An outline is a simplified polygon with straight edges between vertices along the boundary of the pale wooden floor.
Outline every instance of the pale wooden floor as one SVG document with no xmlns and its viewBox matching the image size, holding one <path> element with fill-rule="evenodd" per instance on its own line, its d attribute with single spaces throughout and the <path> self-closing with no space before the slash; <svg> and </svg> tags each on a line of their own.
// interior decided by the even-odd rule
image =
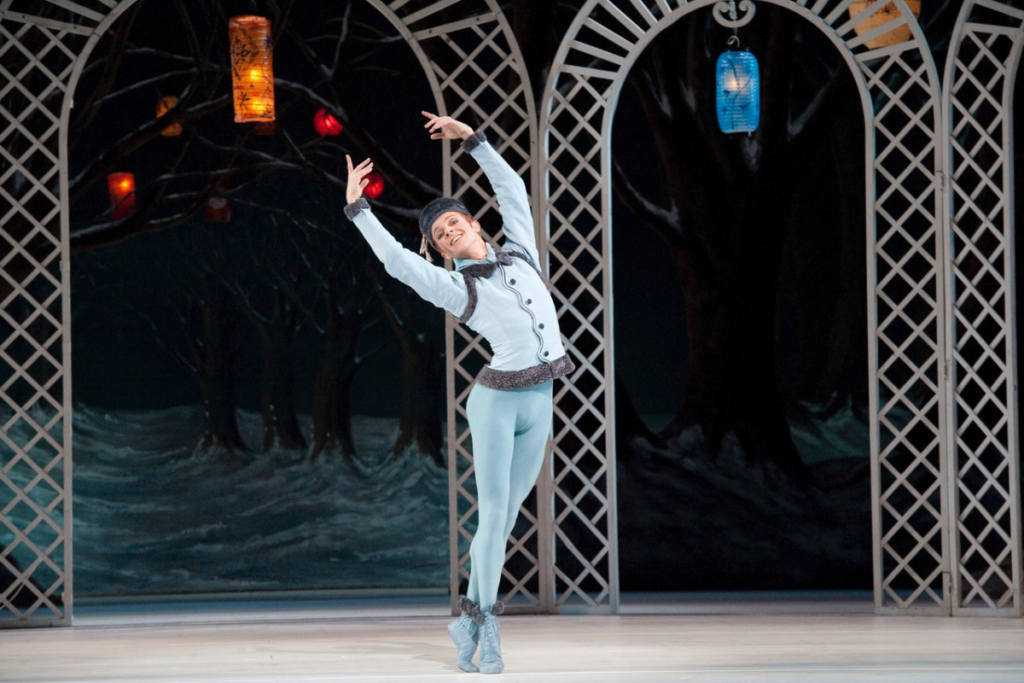
<svg viewBox="0 0 1024 683">
<path fill-rule="evenodd" d="M 505 616 L 501 622 L 506 671 L 498 680 L 571 683 L 624 681 L 904 681 L 937 683 L 973 681 L 1024 681 L 1024 619 L 992 619 L 875 617 L 864 600 L 822 600 L 698 601 L 683 599 L 625 603 L 622 615 L 611 617 L 555 616 Z M 21 683 L 68 681 L 126 682 L 415 681 L 463 681 L 482 678 L 459 672 L 453 664 L 453 648 L 445 630 L 444 604 L 436 600 L 375 608 L 372 602 L 341 607 L 281 605 L 275 608 L 231 604 L 208 607 L 79 609 L 74 628 L 0 631 L 0 680 Z"/>
</svg>

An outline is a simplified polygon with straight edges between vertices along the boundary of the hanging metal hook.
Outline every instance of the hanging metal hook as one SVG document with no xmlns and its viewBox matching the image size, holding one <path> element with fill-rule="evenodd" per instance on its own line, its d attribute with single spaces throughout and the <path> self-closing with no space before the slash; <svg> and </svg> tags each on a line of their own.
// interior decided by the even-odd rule
<svg viewBox="0 0 1024 683">
<path fill-rule="evenodd" d="M 742 0 L 737 4 L 735 0 L 722 0 L 714 5 L 713 11 L 713 15 L 715 19 L 720 25 L 731 28 L 736 28 L 747 25 L 754 17 L 756 10 L 754 4 L 749 0 Z"/>
</svg>

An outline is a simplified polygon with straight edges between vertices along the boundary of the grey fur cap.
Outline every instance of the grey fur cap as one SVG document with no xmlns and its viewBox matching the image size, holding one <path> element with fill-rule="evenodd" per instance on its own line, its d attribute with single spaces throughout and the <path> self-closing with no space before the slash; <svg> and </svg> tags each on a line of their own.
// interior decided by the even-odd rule
<svg viewBox="0 0 1024 683">
<path fill-rule="evenodd" d="M 456 211 L 467 215 L 471 215 L 468 209 L 460 200 L 447 197 L 440 197 L 427 204 L 421 212 L 419 218 L 419 226 L 422 234 L 427 240 L 432 242 L 431 231 L 433 224 L 443 213 L 451 211 Z"/>
</svg>

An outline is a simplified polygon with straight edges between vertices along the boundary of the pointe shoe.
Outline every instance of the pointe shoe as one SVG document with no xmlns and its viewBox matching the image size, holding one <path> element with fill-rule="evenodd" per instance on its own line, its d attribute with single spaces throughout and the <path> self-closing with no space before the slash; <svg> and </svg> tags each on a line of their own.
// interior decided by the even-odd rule
<svg viewBox="0 0 1024 683">
<path fill-rule="evenodd" d="M 504 667 L 500 645 L 500 633 L 497 618 L 503 611 L 503 604 L 499 600 L 491 609 L 484 612 L 484 619 L 479 628 L 480 651 L 479 666 L 479 672 L 486 674 L 497 674 L 502 672 Z"/>
<path fill-rule="evenodd" d="M 459 596 L 458 607 L 462 612 L 459 618 L 448 624 L 448 631 L 457 648 L 457 665 L 461 670 L 472 673 L 477 672 L 478 668 L 472 661 L 479 639 L 479 622 L 484 619 L 478 605 L 464 596 Z"/>
</svg>

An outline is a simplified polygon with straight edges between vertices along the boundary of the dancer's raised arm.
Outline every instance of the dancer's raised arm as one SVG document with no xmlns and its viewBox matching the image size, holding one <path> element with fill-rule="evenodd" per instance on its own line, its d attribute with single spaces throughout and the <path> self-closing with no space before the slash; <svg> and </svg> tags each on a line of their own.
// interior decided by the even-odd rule
<svg viewBox="0 0 1024 683">
<path fill-rule="evenodd" d="M 533 221 L 526 185 L 521 177 L 488 142 L 482 131 L 474 131 L 471 127 L 448 116 L 439 116 L 423 110 L 422 114 L 429 119 L 424 126 L 430 130 L 432 139 L 462 139 L 464 148 L 474 157 L 493 187 L 503 221 L 503 229 L 507 241 L 519 249 L 527 254 L 535 264 L 540 264 Z"/>
<path fill-rule="evenodd" d="M 365 177 L 374 167 L 368 158 L 355 167 L 347 154 L 348 175 L 345 214 L 359 229 L 377 257 L 384 265 L 389 274 L 414 289 L 423 299 L 458 316 L 465 311 L 469 297 L 463 278 L 454 273 L 430 264 L 413 252 L 404 248 L 384 227 L 373 214 L 368 203 L 361 195 L 368 182 Z"/>
</svg>

